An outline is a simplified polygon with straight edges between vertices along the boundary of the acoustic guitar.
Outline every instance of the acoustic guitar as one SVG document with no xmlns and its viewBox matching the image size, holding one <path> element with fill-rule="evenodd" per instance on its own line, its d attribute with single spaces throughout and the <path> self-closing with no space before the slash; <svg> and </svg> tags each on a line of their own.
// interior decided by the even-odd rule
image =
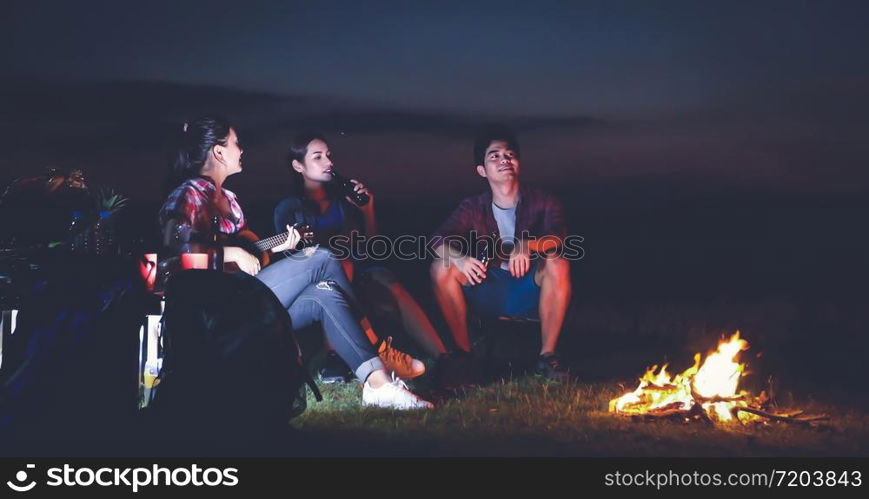
<svg viewBox="0 0 869 499">
<path fill-rule="evenodd" d="M 219 234 L 218 240 L 224 246 L 235 246 L 240 247 L 254 256 L 259 260 L 261 268 L 267 266 L 270 262 L 270 250 L 286 242 L 289 236 L 289 232 L 274 235 L 261 240 L 252 230 L 244 229 L 234 234 Z M 299 233 L 301 237 L 296 250 L 317 244 L 315 234 L 309 225 L 299 223 L 292 225 Z M 234 262 L 224 263 L 224 272 L 236 272 L 241 270 Z"/>
</svg>

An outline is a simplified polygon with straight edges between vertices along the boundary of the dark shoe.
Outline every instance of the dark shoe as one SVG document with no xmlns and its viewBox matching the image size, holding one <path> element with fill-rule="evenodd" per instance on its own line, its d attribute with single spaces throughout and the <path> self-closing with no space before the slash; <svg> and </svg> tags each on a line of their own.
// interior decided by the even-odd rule
<svg viewBox="0 0 869 499">
<path fill-rule="evenodd" d="M 439 388 L 446 390 L 457 390 L 463 388 L 482 384 L 483 378 L 483 370 L 480 362 L 469 353 L 462 351 L 458 351 L 451 353 L 447 353 L 440 355 L 436 362 L 435 369 L 435 381 Z"/>
<path fill-rule="evenodd" d="M 535 368 L 535 373 L 554 381 L 562 382 L 566 382 L 570 380 L 569 370 L 561 365 L 560 360 L 556 354 L 547 354 L 539 356 Z"/>
<path fill-rule="evenodd" d="M 329 351 L 319 372 L 321 382 L 327 384 L 348 382 L 353 379 L 354 375 L 347 365 L 334 351 Z"/>
</svg>

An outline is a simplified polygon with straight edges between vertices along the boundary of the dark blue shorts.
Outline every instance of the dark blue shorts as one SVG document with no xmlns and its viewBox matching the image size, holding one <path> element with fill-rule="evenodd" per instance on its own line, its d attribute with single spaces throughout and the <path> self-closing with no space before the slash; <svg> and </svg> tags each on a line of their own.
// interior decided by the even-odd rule
<svg viewBox="0 0 869 499">
<path fill-rule="evenodd" d="M 539 310 L 540 288 L 535 282 L 534 278 L 540 261 L 532 260 L 529 270 L 522 278 L 515 278 L 506 270 L 496 267 L 487 268 L 487 278 L 480 284 L 462 286 L 468 306 L 476 313 L 485 318 L 494 318 L 505 316 L 532 319 L 539 319 Z"/>
</svg>

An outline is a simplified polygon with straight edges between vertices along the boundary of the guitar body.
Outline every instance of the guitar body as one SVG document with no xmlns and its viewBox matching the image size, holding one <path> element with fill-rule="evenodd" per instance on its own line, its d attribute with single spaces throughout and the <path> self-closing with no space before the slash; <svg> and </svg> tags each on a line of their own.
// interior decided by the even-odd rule
<svg viewBox="0 0 869 499">
<path fill-rule="evenodd" d="M 264 251 L 258 248 L 255 243 L 261 239 L 250 229 L 243 229 L 237 233 L 229 235 L 221 233 L 220 240 L 224 247 L 231 246 L 239 247 L 256 257 L 259 260 L 261 268 L 267 266 L 270 262 L 270 258 L 269 251 Z M 237 272 L 241 271 L 237 264 L 233 262 L 224 262 L 224 272 Z"/>
<path fill-rule="evenodd" d="M 260 239 L 255 233 L 248 229 L 244 229 L 232 235 L 222 234 L 219 235 L 219 240 L 224 247 L 231 246 L 239 247 L 243 249 L 254 256 L 259 260 L 261 269 L 270 263 L 270 249 L 278 246 L 286 242 L 288 233 L 279 234 L 265 239 Z M 295 224 L 294 227 L 298 231 L 301 238 L 297 247 L 308 247 L 316 244 L 316 236 L 309 226 L 305 224 Z M 241 270 L 234 262 L 230 263 L 224 263 L 224 271 L 229 272 L 236 272 Z"/>
</svg>

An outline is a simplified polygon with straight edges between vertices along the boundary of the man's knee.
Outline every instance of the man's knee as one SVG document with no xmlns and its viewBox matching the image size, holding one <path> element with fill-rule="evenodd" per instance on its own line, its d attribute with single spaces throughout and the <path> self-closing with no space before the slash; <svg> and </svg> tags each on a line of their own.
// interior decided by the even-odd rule
<svg viewBox="0 0 869 499">
<path fill-rule="evenodd" d="M 569 261 L 559 256 L 552 257 L 549 257 L 542 261 L 542 265 L 540 272 L 545 279 L 552 279 L 558 282 L 569 284 L 570 274 L 570 268 Z"/>
<path fill-rule="evenodd" d="M 430 267 L 430 274 L 432 281 L 436 284 L 443 283 L 451 279 L 455 279 L 454 273 L 453 271 L 454 267 L 448 264 L 445 260 L 437 258 L 432 263 Z"/>
</svg>

